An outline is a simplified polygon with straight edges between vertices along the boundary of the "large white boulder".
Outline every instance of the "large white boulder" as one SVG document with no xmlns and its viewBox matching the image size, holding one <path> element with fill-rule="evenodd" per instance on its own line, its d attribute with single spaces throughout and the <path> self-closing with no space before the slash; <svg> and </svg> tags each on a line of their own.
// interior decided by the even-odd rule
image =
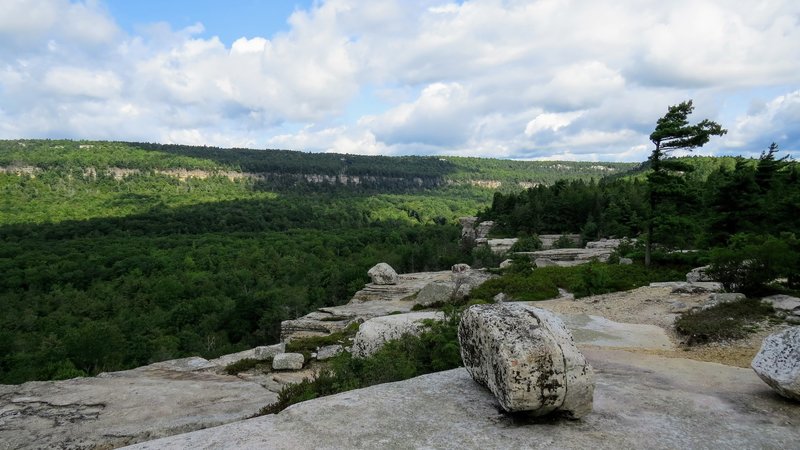
<svg viewBox="0 0 800 450">
<path fill-rule="evenodd" d="M 459 339 L 462 357 L 465 367 L 477 382 L 485 386 L 495 395 L 503 409 L 510 412 L 524 411 L 537 416 L 559 411 L 573 418 L 579 418 L 591 412 L 593 403 L 594 375 L 591 367 L 575 345 L 572 336 L 561 320 L 552 313 L 542 309 L 515 303 L 504 303 L 492 305 L 475 305 L 464 311 L 459 328 Z"/>
<path fill-rule="evenodd" d="M 375 285 L 393 285 L 398 283 L 398 275 L 394 269 L 387 263 L 379 263 L 369 269 L 368 274 Z"/>
<path fill-rule="evenodd" d="M 793 327 L 768 336 L 763 342 L 760 350 L 750 365 L 759 377 L 782 396 L 800 401 L 800 327 Z"/>
<path fill-rule="evenodd" d="M 353 342 L 352 353 L 355 357 L 366 357 L 375 353 L 389 341 L 398 339 L 407 334 L 420 335 L 425 329 L 423 321 L 428 319 L 443 320 L 445 315 L 440 312 L 413 312 L 409 313 L 390 315 L 370 319 L 361 324 Z"/>
</svg>

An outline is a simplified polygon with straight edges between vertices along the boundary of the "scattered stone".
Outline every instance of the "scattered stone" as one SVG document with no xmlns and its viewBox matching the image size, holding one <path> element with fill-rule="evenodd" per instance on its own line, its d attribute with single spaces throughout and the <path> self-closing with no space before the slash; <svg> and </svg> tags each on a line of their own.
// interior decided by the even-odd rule
<svg viewBox="0 0 800 450">
<path fill-rule="evenodd" d="M 375 353 L 389 341 L 399 339 L 405 334 L 420 335 L 425 328 L 422 321 L 430 319 L 435 320 L 444 320 L 444 314 L 440 312 L 416 312 L 379 317 L 365 321 L 359 328 L 352 347 L 352 352 L 355 357 L 366 357 Z"/>
<path fill-rule="evenodd" d="M 506 294 L 501 292 L 497 294 L 493 297 L 493 301 L 496 303 L 502 303 L 510 301 L 512 299 Z"/>
<path fill-rule="evenodd" d="M 621 257 L 620 259 L 619 257 L 619 264 L 622 265 L 631 265 L 633 264 L 633 260 L 630 258 Z"/>
<path fill-rule="evenodd" d="M 398 283 L 398 275 L 392 267 L 386 263 L 379 263 L 371 268 L 368 272 L 373 284 L 380 285 L 393 285 Z"/>
<path fill-rule="evenodd" d="M 709 298 L 709 299 L 700 306 L 700 310 L 706 310 L 725 303 L 730 303 L 746 299 L 745 295 L 741 293 L 713 293 Z"/>
<path fill-rule="evenodd" d="M 316 355 L 316 359 L 320 361 L 326 360 L 338 355 L 344 351 L 343 345 L 327 345 L 329 346 L 324 346 L 319 349 Z"/>
<path fill-rule="evenodd" d="M 451 303 L 455 292 L 456 287 L 455 283 L 448 281 L 435 281 L 428 284 L 420 290 L 416 297 L 415 302 L 418 305 L 426 307 L 439 304 Z"/>
<path fill-rule="evenodd" d="M 784 397 L 800 401 L 800 327 L 793 327 L 768 336 L 763 342 L 760 350 L 752 362 L 751 366 L 758 376 L 771 387 Z"/>
<path fill-rule="evenodd" d="M 561 320 L 546 310 L 516 303 L 505 303 L 493 305 L 475 305 L 464 311 L 459 328 L 459 340 L 463 362 L 470 375 L 479 383 L 485 386 L 495 395 L 503 409 L 509 412 L 524 411 L 532 415 L 542 415 L 557 411 L 563 412 L 574 418 L 579 418 L 589 413 L 592 409 L 594 378 L 592 369 L 575 345 L 571 335 Z"/>
<path fill-rule="evenodd" d="M 693 268 L 691 271 L 686 274 L 686 281 L 691 283 L 698 282 L 708 282 L 715 281 L 706 273 L 710 267 L 709 265 Z"/>
<path fill-rule="evenodd" d="M 284 353 L 286 344 L 282 341 L 281 343 L 269 346 L 259 346 L 254 349 L 254 358 L 260 360 L 264 360 L 268 359 L 273 358 L 279 354 Z"/>
<path fill-rule="evenodd" d="M 272 368 L 275 370 L 298 370 L 302 369 L 304 362 L 304 358 L 303 354 L 297 353 L 283 353 L 275 356 L 273 360 Z"/>
<path fill-rule="evenodd" d="M 795 314 L 796 315 L 800 315 L 800 298 L 784 295 L 773 295 L 762 299 L 763 301 L 768 303 L 777 311 L 782 311 Z"/>
<path fill-rule="evenodd" d="M 467 264 L 459 263 L 461 264 L 456 264 L 451 267 L 451 271 L 455 274 L 464 274 L 470 271 L 471 267 Z"/>
<path fill-rule="evenodd" d="M 502 269 L 506 269 L 512 266 L 513 262 L 511 259 L 506 259 L 499 264 L 499 268 Z"/>
</svg>

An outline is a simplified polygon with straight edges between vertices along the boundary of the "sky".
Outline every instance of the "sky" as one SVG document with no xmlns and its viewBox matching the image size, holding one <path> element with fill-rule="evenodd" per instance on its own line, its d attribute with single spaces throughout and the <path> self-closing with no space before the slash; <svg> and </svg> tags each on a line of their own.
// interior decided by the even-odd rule
<svg viewBox="0 0 800 450">
<path fill-rule="evenodd" d="M 458 2 L 431 0 L 186 1 L 104 0 L 0 0 L 0 139 L 53 138 L 132 141 L 382 155 L 454 155 L 518 159 L 643 161 L 654 148 L 648 137 L 667 107 L 692 98 L 695 108 L 693 122 L 707 118 L 719 122 L 729 133 L 694 151 L 698 154 L 757 156 L 775 141 L 783 154 L 800 157 L 800 7 L 797 0 L 528 0 L 467 0 Z"/>
</svg>

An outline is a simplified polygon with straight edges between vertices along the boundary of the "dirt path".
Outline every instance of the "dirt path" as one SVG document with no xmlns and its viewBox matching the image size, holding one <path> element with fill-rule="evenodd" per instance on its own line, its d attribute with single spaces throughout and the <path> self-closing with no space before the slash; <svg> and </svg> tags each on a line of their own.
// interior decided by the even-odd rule
<svg viewBox="0 0 800 450">
<path fill-rule="evenodd" d="M 749 367 L 753 358 L 760 348 L 762 342 L 765 337 L 787 326 L 782 324 L 761 323 L 758 331 L 742 339 L 702 345 L 686 346 L 682 344 L 682 337 L 675 332 L 674 321 L 680 315 L 672 310 L 698 305 L 707 300 L 710 294 L 686 294 L 672 293 L 672 288 L 659 288 L 644 287 L 633 290 L 582 298 L 575 300 L 565 298 L 536 302 L 537 306 L 563 314 L 586 314 L 600 316 L 613 321 L 625 323 L 655 325 L 663 328 L 678 350 L 635 350 L 638 352 L 676 358 L 684 358 L 718 363 L 739 367 Z"/>
</svg>

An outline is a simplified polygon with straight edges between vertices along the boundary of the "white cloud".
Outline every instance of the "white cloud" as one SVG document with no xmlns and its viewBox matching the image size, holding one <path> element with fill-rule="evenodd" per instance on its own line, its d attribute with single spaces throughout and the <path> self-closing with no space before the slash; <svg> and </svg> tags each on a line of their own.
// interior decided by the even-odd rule
<svg viewBox="0 0 800 450">
<path fill-rule="evenodd" d="M 0 3 L 0 102 L 3 122 L 0 137 L 94 137 L 171 142 L 246 145 L 371 154 L 437 153 L 528 158 L 573 157 L 624 159 L 647 156 L 648 134 L 667 106 L 694 97 L 698 118 L 738 117 L 726 138 L 707 146 L 712 152 L 724 147 L 752 151 L 764 148 L 762 140 L 770 136 L 786 149 L 797 148 L 797 94 L 800 90 L 800 4 L 789 0 L 757 3 L 710 0 L 642 1 L 513 0 L 411 1 L 322 0 L 289 16 L 287 32 L 239 39 L 231 43 L 201 36 L 203 23 L 176 30 L 165 23 L 152 24 L 131 35 L 122 32 L 101 2 L 93 0 L 6 0 Z M 728 96 L 756 100 L 768 91 L 772 98 L 763 98 L 763 108 L 750 111 L 729 110 Z"/>
</svg>

